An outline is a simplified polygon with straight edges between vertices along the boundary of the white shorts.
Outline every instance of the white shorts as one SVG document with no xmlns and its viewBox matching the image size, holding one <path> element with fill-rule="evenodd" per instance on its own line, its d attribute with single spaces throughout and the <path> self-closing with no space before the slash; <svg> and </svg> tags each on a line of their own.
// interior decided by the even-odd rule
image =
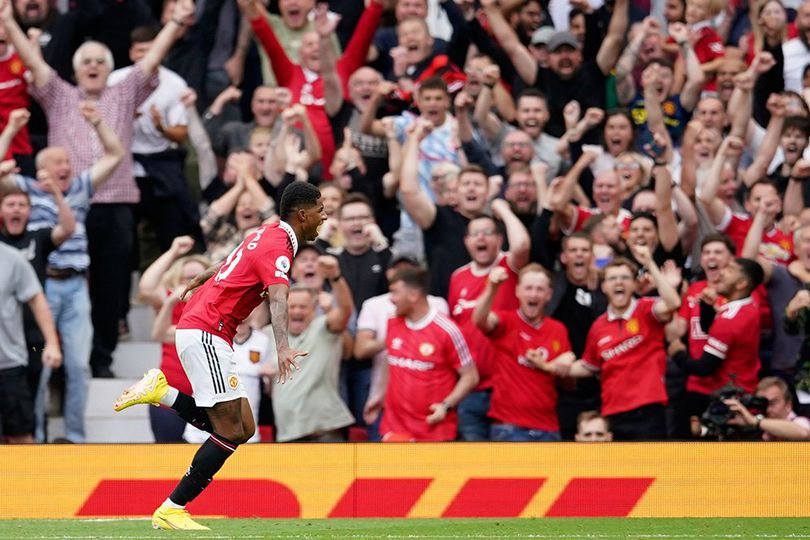
<svg viewBox="0 0 810 540">
<path fill-rule="evenodd" d="M 217 403 L 231 401 L 242 397 L 247 398 L 247 394 L 237 374 L 233 348 L 223 339 L 213 334 L 196 329 L 178 329 L 175 334 L 176 348 L 182 365 L 191 383 L 196 404 L 201 407 L 211 407 Z"/>
</svg>

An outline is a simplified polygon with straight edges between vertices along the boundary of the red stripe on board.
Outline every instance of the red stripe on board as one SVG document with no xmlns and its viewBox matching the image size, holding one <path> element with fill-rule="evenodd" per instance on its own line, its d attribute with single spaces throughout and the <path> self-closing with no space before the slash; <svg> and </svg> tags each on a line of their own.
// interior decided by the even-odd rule
<svg viewBox="0 0 810 540">
<path fill-rule="evenodd" d="M 222 516 L 236 518 L 256 517 L 261 518 L 291 518 L 300 517 L 301 511 L 299 502 L 294 492 L 284 485 L 275 481 L 260 479 L 215 479 L 197 499 L 188 505 L 189 512 L 193 515 Z M 177 479 L 127 480 L 116 480 L 106 479 L 100 481 L 75 515 L 80 516 L 151 516 L 156 508 L 162 504 L 177 484 Z"/>
<path fill-rule="evenodd" d="M 637 478 L 572 478 L 546 514 L 547 517 L 627 517 L 655 479 L 639 477 Z"/>
<path fill-rule="evenodd" d="M 446 517 L 518 517 L 532 498 L 545 482 L 545 478 L 471 478 L 464 485 L 441 516 Z"/>
<path fill-rule="evenodd" d="M 381 518 L 388 517 L 392 518 L 405 517 L 431 483 L 432 478 L 361 478 L 354 481 L 329 513 L 330 518 Z"/>
</svg>

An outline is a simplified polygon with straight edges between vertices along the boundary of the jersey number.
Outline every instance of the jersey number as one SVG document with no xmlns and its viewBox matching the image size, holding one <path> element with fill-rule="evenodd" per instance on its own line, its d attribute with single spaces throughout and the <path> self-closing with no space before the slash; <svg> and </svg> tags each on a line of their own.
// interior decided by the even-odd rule
<svg viewBox="0 0 810 540">
<path fill-rule="evenodd" d="M 243 253 L 243 248 L 240 246 L 229 254 L 229 255 L 224 262 L 215 278 L 217 283 L 227 278 L 232 272 L 238 264 L 242 257 Z"/>
</svg>

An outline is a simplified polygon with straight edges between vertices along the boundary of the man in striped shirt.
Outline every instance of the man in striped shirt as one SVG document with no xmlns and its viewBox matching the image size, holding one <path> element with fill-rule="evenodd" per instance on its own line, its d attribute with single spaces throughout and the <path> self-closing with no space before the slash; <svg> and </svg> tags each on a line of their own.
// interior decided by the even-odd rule
<svg viewBox="0 0 810 540">
<path fill-rule="evenodd" d="M 64 409 L 65 435 L 70 442 L 81 443 L 85 440 L 84 415 L 88 392 L 89 364 L 93 332 L 91 320 L 87 274 L 90 262 L 85 224 L 93 195 L 109 178 L 121 161 L 126 151 L 115 133 L 102 117 L 98 107 L 92 102 L 82 102 L 80 112 L 89 125 L 85 128 L 96 133 L 103 147 L 103 155 L 93 165 L 74 176 L 72 159 L 65 148 L 47 147 L 36 156 L 37 179 L 18 175 L 8 175 L 0 179 L 0 187 L 17 187 L 29 194 L 31 201 L 31 214 L 28 226 L 30 230 L 55 227 L 59 221 L 59 206 L 50 191 L 52 186 L 59 189 L 75 217 L 76 226 L 73 234 L 49 255 L 46 273 L 45 292 L 62 341 L 66 379 L 66 392 Z M 38 403 L 44 403 L 44 394 L 50 375 L 50 369 L 45 367 L 41 376 Z M 42 440 L 45 434 L 37 432 L 37 439 Z M 38 406 L 37 417 L 43 413 Z"/>
</svg>

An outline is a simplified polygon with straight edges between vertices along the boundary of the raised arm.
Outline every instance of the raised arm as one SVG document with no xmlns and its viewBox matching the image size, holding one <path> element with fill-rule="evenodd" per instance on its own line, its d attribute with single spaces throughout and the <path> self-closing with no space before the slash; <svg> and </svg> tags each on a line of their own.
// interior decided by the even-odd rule
<svg viewBox="0 0 810 540">
<path fill-rule="evenodd" d="M 432 129 L 432 123 L 428 120 L 420 117 L 409 127 L 403 151 L 400 179 L 400 193 L 403 205 L 405 209 L 419 227 L 424 230 L 432 226 L 436 217 L 436 205 L 422 189 L 418 178 L 419 160 L 419 147 L 422 141 Z"/>
<path fill-rule="evenodd" d="M 783 213 L 786 215 L 794 215 L 799 216 L 804 209 L 803 190 L 803 186 L 804 182 L 810 181 L 810 162 L 801 157 L 792 167 L 790 176 L 784 196 Z"/>
<path fill-rule="evenodd" d="M 766 106 L 770 113 L 770 117 L 764 138 L 758 148 L 753 162 L 742 174 L 744 184 L 749 187 L 759 180 L 767 175 L 769 165 L 773 159 L 779 144 L 783 125 L 786 114 L 786 105 L 787 99 L 779 94 L 771 94 L 768 99 Z"/>
<path fill-rule="evenodd" d="M 329 331 L 333 333 L 339 333 L 344 331 L 347 327 L 350 316 L 354 310 L 354 306 L 350 289 L 347 282 L 341 274 L 341 270 L 339 262 L 337 258 L 331 255 L 321 255 L 318 259 L 318 272 L 325 280 L 329 280 L 335 299 L 326 315 L 326 324 Z"/>
<path fill-rule="evenodd" d="M 672 206 L 672 178 L 668 167 L 671 154 L 669 150 L 669 138 L 654 134 L 654 140 L 658 148 L 662 148 L 664 152 L 654 155 L 655 163 L 651 172 L 655 183 L 654 187 L 656 196 L 656 212 L 659 240 L 663 248 L 670 253 L 678 244 L 679 238 L 676 218 Z"/>
<path fill-rule="evenodd" d="M 660 322 L 667 322 L 671 320 L 673 315 L 681 306 L 681 298 L 671 281 L 680 280 L 680 269 L 673 264 L 665 265 L 666 275 L 661 271 L 653 259 L 648 246 L 644 245 L 631 246 L 633 255 L 644 267 L 648 271 L 652 278 L 660 297 L 655 303 L 652 310 Z"/>
<path fill-rule="evenodd" d="M 498 316 L 492 312 L 492 306 L 497 292 L 502 284 L 508 277 L 508 273 L 506 269 L 501 266 L 496 266 L 490 271 L 485 288 L 477 300 L 472 315 L 472 319 L 476 326 L 482 331 L 488 334 L 495 330 L 499 322 Z"/>
<path fill-rule="evenodd" d="M 192 0 L 177 0 L 174 5 L 171 18 L 161 30 L 157 36 L 146 54 L 141 61 L 137 64 L 146 75 L 151 75 L 156 72 L 158 67 L 168 53 L 174 43 L 180 36 L 183 30 L 192 20 L 194 16 L 195 8 L 194 4 Z"/>
<path fill-rule="evenodd" d="M 94 191 L 98 190 L 109 178 L 124 158 L 126 151 L 119 138 L 110 126 L 106 123 L 101 115 L 96 103 L 89 101 L 81 101 L 80 110 L 85 119 L 93 128 L 96 132 L 104 150 L 104 154 L 90 167 L 90 176 Z"/>
<path fill-rule="evenodd" d="M 152 326 L 151 337 L 154 341 L 171 344 L 175 343 L 176 325 L 172 324 L 172 315 L 175 307 L 180 300 L 181 289 L 177 287 L 169 296 L 165 297 L 165 301 L 161 304 Z"/>
<path fill-rule="evenodd" d="M 498 135 L 503 127 L 503 123 L 499 117 L 492 113 L 492 108 L 495 85 L 500 81 L 500 70 L 495 63 L 485 67 L 482 74 L 482 82 L 480 92 L 475 102 L 473 117 L 480 127 L 486 138 L 490 141 L 494 140 Z"/>
<path fill-rule="evenodd" d="M 569 230 L 573 228 L 576 222 L 576 207 L 570 202 L 572 198 L 580 176 L 590 165 L 598 155 L 585 149 L 582 154 L 575 164 L 569 170 L 558 187 L 553 192 L 550 199 L 550 206 L 552 211 L 557 215 L 563 230 Z"/>
<path fill-rule="evenodd" d="M 680 102 L 684 109 L 691 111 L 695 108 L 705 81 L 705 77 L 698 58 L 689 40 L 689 31 L 685 24 L 679 23 L 670 24 L 669 30 L 669 34 L 676 42 L 680 51 L 684 63 L 686 79 L 685 84 L 681 90 L 680 95 Z"/>
<path fill-rule="evenodd" d="M 508 24 L 495 0 L 482 0 L 481 4 L 487 17 L 491 29 L 496 39 L 508 56 L 522 80 L 529 86 L 533 86 L 536 80 L 538 66 L 534 58 L 525 46 L 523 46 L 513 28 Z M 627 0 L 618 0 L 619 4 Z"/>
<path fill-rule="evenodd" d="M 65 198 L 62 192 L 56 185 L 53 179 L 45 169 L 41 169 L 37 174 L 37 178 L 42 188 L 51 193 L 58 210 L 58 221 L 51 233 L 51 240 L 54 245 L 58 247 L 74 233 L 76 226 L 75 216 Z"/>
<path fill-rule="evenodd" d="M 396 89 L 396 85 L 389 81 L 380 81 L 375 90 L 370 101 L 365 110 L 361 111 L 360 124 L 360 128 L 361 132 L 379 137 L 386 137 L 386 129 L 380 120 L 376 119 L 377 112 L 384 99 Z"/>
<path fill-rule="evenodd" d="M 644 107 L 647 114 L 647 126 L 650 132 L 661 137 L 668 137 L 668 133 L 664 121 L 664 117 L 661 105 L 657 98 L 656 86 L 662 69 L 659 64 L 654 63 L 647 66 L 644 70 L 641 77 L 641 81 L 644 99 Z"/>
<path fill-rule="evenodd" d="M 188 253 L 194 245 L 194 239 L 189 236 L 180 236 L 173 239 L 172 243 L 170 248 L 153 262 L 143 273 L 139 281 L 139 296 L 141 300 L 147 302 L 155 308 L 160 308 L 163 304 L 166 297 L 165 292 L 161 287 L 162 278 L 174 262 L 174 261 Z"/>
<path fill-rule="evenodd" d="M 741 139 L 733 136 L 728 136 L 722 142 L 716 154 L 710 170 L 702 186 L 700 196 L 700 200 L 708 214 L 711 223 L 715 226 L 720 226 L 730 210 L 726 203 L 721 200 L 716 196 L 718 190 L 723 169 L 729 159 L 735 163 L 739 155 L 742 150 L 743 144 Z"/>
<path fill-rule="evenodd" d="M 507 254 L 507 261 L 509 265 L 513 270 L 518 271 L 529 262 L 530 238 L 527 230 L 521 221 L 513 212 L 508 202 L 503 199 L 498 198 L 492 201 L 491 207 L 493 216 L 504 223 L 509 247 L 509 251 Z"/>
<path fill-rule="evenodd" d="M 632 37 L 627 44 L 618 59 L 615 68 L 615 73 L 617 96 L 621 105 L 626 105 L 632 101 L 635 96 L 636 91 L 635 84 L 633 77 L 633 71 L 638 60 L 638 56 L 643 42 L 646 37 L 655 33 L 660 34 L 660 25 L 654 17 L 648 16 L 639 24 L 634 26 L 630 33 Z"/>
<path fill-rule="evenodd" d="M 328 117 L 334 117 L 340 109 L 344 100 L 343 86 L 336 68 L 336 52 L 332 41 L 332 37 L 340 21 L 340 17 L 328 18 L 328 4 L 323 3 L 316 5 L 314 23 L 315 29 L 319 37 L 320 76 L 323 82 L 325 109 Z"/>
<path fill-rule="evenodd" d="M 271 66 L 279 86 L 289 86 L 294 71 L 297 66 L 289 58 L 274 33 L 267 20 L 266 11 L 262 3 L 256 0 L 238 0 L 239 7 L 245 17 L 250 21 L 254 34 L 271 61 Z"/>
<path fill-rule="evenodd" d="M 13 109 L 9 114 L 8 121 L 4 129 L 0 134 L 0 159 L 5 158 L 8 154 L 13 140 L 20 131 L 28 122 L 30 118 L 30 112 L 26 109 Z"/>
<path fill-rule="evenodd" d="M 608 28 L 607 33 L 598 51 L 596 58 L 596 62 L 603 74 L 608 75 L 613 68 L 619 56 L 624 40 L 624 36 L 627 29 L 629 20 L 628 11 L 628 0 L 616 0 L 613 7 L 613 11 Z"/>
<path fill-rule="evenodd" d="M 775 219 L 778 209 L 778 201 L 770 200 L 765 200 L 760 203 L 757 211 L 754 215 L 751 226 L 746 236 L 741 254 L 741 256 L 749 259 L 755 260 L 761 265 L 764 275 L 764 282 L 769 282 L 773 272 L 773 263 L 766 259 L 760 255 L 760 247 L 765 228 L 765 223 L 770 219 Z"/>
<path fill-rule="evenodd" d="M 27 37 L 23 32 L 14 18 L 12 0 L 0 0 L 0 22 L 6 30 L 7 38 L 13 45 L 23 62 L 28 68 L 33 76 L 33 84 L 37 87 L 42 87 L 47 83 L 54 72 L 46 62 L 36 47 L 30 43 Z"/>
</svg>

